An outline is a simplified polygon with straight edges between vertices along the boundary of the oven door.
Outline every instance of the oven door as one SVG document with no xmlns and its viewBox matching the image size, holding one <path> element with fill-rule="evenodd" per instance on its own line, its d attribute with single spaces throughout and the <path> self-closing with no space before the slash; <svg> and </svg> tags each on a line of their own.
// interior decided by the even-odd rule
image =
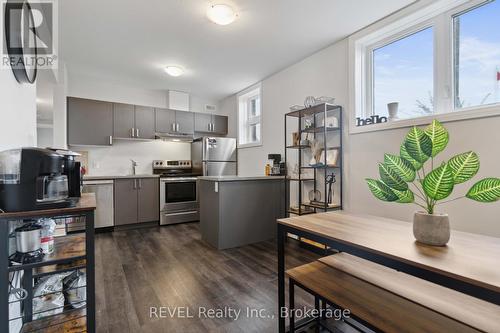
<svg viewBox="0 0 500 333">
<path fill-rule="evenodd" d="M 160 224 L 169 224 L 186 222 L 199 220 L 198 203 L 197 179 L 189 177 L 190 178 L 183 178 L 161 179 L 160 194 Z"/>
</svg>

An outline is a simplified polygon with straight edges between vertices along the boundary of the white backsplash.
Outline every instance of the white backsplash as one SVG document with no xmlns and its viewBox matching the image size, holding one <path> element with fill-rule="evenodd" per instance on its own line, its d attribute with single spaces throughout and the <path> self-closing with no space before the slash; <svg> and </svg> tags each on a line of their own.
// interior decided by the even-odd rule
<svg viewBox="0 0 500 333">
<path fill-rule="evenodd" d="M 138 165 L 136 169 L 137 174 L 152 174 L 152 160 L 191 160 L 191 144 L 179 142 L 167 142 L 159 140 L 149 141 L 114 140 L 113 146 L 107 147 L 83 147 L 73 146 L 71 149 L 79 152 L 84 151 L 88 151 L 88 170 L 87 175 L 96 176 L 104 176 L 127 175 L 132 174 L 132 166 L 131 159 L 137 161 Z"/>
</svg>

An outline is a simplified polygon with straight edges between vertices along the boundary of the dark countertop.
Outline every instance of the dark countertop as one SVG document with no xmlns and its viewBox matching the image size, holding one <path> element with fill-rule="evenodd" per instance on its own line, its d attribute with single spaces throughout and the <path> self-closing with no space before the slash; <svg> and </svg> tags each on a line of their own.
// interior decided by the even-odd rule
<svg viewBox="0 0 500 333">
<path fill-rule="evenodd" d="M 266 180 L 284 180 L 286 176 L 201 176 L 203 177 L 198 177 L 198 179 L 203 181 L 224 182 L 245 181 L 252 181 L 259 180 L 257 181 Z"/>
</svg>

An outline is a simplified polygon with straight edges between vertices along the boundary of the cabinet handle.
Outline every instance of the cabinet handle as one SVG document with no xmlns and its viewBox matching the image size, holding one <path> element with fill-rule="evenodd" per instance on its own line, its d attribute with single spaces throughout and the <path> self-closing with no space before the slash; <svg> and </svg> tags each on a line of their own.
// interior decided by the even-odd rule
<svg viewBox="0 0 500 333">
<path fill-rule="evenodd" d="M 137 189 L 137 179 L 134 179 L 134 182 L 133 189 Z"/>
<path fill-rule="evenodd" d="M 176 124 L 176 132 L 179 132 L 180 130 L 180 126 L 177 122 Z"/>
<path fill-rule="evenodd" d="M 208 123 L 208 131 L 211 132 L 211 123 Z"/>
<path fill-rule="evenodd" d="M 130 131 L 130 136 L 133 137 L 134 137 L 134 128 L 131 128 Z"/>
<path fill-rule="evenodd" d="M 111 136 L 109 136 L 109 145 L 112 145 L 113 143 L 113 137 Z"/>
<path fill-rule="evenodd" d="M 138 187 L 140 189 L 142 189 L 142 179 L 138 179 L 139 184 Z"/>
<path fill-rule="evenodd" d="M 138 139 L 139 135 L 139 130 L 137 127 L 136 132 L 136 136 Z"/>
<path fill-rule="evenodd" d="M 172 126 L 170 127 L 172 127 L 172 131 L 175 132 L 176 131 L 175 126 L 177 124 L 173 123 L 172 122 Z"/>
</svg>

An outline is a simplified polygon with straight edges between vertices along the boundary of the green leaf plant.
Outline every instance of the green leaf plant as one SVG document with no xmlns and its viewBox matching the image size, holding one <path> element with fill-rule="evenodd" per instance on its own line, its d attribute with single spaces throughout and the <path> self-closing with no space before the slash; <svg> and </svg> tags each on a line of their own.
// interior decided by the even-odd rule
<svg viewBox="0 0 500 333">
<path fill-rule="evenodd" d="M 413 203 L 425 209 L 428 214 L 434 214 L 436 205 L 460 199 L 465 197 L 480 202 L 494 202 L 500 200 L 500 178 L 486 178 L 479 181 L 472 186 L 465 196 L 443 201 L 451 195 L 456 185 L 466 182 L 475 176 L 479 170 L 480 164 L 477 153 L 471 151 L 457 155 L 448 160 L 435 165 L 435 157 L 446 148 L 449 141 L 449 134 L 445 127 L 437 120 L 433 120 L 433 122 L 423 130 L 417 127 L 413 127 L 406 136 L 401 146 L 399 155 L 385 154 L 383 163 L 379 163 L 380 180 L 366 179 L 369 189 L 376 198 L 383 201 L 402 203 Z M 430 169 L 426 172 L 425 163 L 430 161 Z"/>
</svg>

